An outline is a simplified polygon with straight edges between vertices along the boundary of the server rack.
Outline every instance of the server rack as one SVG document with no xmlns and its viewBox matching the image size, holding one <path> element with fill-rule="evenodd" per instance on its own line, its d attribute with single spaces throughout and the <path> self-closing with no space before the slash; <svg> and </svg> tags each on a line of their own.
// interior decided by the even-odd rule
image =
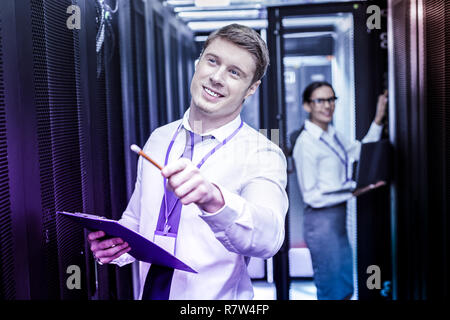
<svg viewBox="0 0 450 320">
<path fill-rule="evenodd" d="M 271 56 L 271 66 L 268 70 L 267 81 L 276 85 L 268 90 L 268 98 L 264 103 L 261 113 L 261 123 L 268 128 L 278 128 L 280 132 L 280 146 L 288 154 L 288 141 L 286 127 L 284 74 L 283 65 L 283 33 L 282 18 L 300 15 L 315 15 L 345 12 L 353 14 L 355 48 L 354 53 L 355 72 L 354 77 L 355 81 L 356 129 L 356 138 L 361 139 L 367 131 L 374 115 L 376 97 L 386 85 L 387 51 L 379 47 L 379 32 L 369 33 L 366 26 L 366 10 L 368 3 L 356 1 L 355 2 L 314 4 L 292 6 L 268 7 L 269 26 L 268 31 L 268 45 Z M 358 216 L 357 225 L 358 289 L 358 298 L 363 299 L 385 299 L 380 290 L 373 291 L 368 289 L 366 282 L 368 275 L 366 271 L 368 265 L 377 265 L 383 270 L 382 277 L 382 282 L 391 281 L 391 268 L 390 255 L 386 255 L 390 248 L 389 227 L 389 193 L 386 189 L 377 191 L 360 197 L 357 202 L 357 211 L 365 213 Z M 289 299 L 289 282 L 288 246 L 287 241 L 275 258 L 274 269 L 278 299 Z M 288 220 L 285 229 L 289 230 Z M 285 238 L 289 238 L 288 231 Z"/>
<path fill-rule="evenodd" d="M 392 134 L 391 140 L 395 148 L 394 161 L 395 170 L 394 181 L 391 190 L 394 200 L 391 205 L 392 217 L 393 295 L 395 299 L 440 299 L 448 297 L 450 284 L 448 248 L 449 242 L 448 230 L 449 226 L 448 214 L 449 184 L 449 116 L 448 110 L 449 106 L 448 94 L 449 90 L 449 47 L 448 38 L 450 7 L 446 1 L 413 1 L 389 0 L 389 55 L 390 64 L 389 69 L 392 117 L 390 122 Z"/>
<path fill-rule="evenodd" d="M 118 219 L 125 208 L 134 184 L 137 157 L 129 151 L 130 142 L 143 144 L 153 129 L 169 120 L 155 117 L 159 109 L 173 115 L 175 103 L 162 107 L 155 103 L 155 86 L 165 76 L 153 74 L 155 60 L 162 55 L 151 42 L 155 30 L 150 18 L 158 5 L 165 25 L 170 21 L 176 30 L 177 40 L 170 42 L 167 34 L 163 34 L 162 42 L 172 51 L 193 46 L 192 36 L 180 22 L 169 20 L 174 18 L 155 1 L 139 1 L 33 0 L 19 1 L 7 0 L 0 3 L 0 179 L 1 186 L 0 219 L 1 258 L 0 263 L 0 298 L 5 299 L 133 299 L 132 267 L 101 266 L 95 265 L 82 229 L 75 224 L 56 215 L 56 210 L 81 211 Z M 178 70 L 192 71 L 187 54 L 171 71 L 166 63 L 161 64 L 164 74 L 169 70 L 171 82 L 176 79 L 180 88 L 186 88 L 186 76 Z M 67 21 L 71 14 L 67 9 L 73 5 L 80 7 L 81 24 L 79 29 L 68 28 Z M 81 288 L 71 288 L 66 284 L 70 274 L 68 266 L 79 266 Z M 162 82 L 161 93 L 165 98 L 172 89 Z M 186 91 L 180 91 L 179 100 L 186 101 Z M 181 104 L 175 112 L 181 113 Z"/>
</svg>

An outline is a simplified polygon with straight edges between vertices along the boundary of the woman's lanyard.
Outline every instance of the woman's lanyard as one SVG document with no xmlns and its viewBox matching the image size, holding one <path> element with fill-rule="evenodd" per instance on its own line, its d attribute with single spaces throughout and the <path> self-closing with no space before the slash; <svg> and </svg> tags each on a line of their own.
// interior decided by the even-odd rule
<svg viewBox="0 0 450 320">
<path fill-rule="evenodd" d="M 345 157 L 344 160 L 341 156 L 338 151 L 334 148 L 321 136 L 320 139 L 331 151 L 335 153 L 340 160 L 343 165 L 344 165 L 345 169 L 345 175 L 346 179 L 345 182 L 347 182 L 349 180 L 348 175 L 348 156 L 346 151 L 343 145 L 337 137 L 336 133 L 334 136 L 334 138 L 335 140 L 343 152 Z"/>
<path fill-rule="evenodd" d="M 223 142 L 216 146 L 203 157 L 200 162 L 196 165 L 199 170 L 206 161 L 211 156 L 228 142 L 239 132 L 243 125 L 243 121 L 241 118 L 241 123 L 237 129 L 235 129 L 233 133 L 223 140 Z M 166 202 L 165 222 L 165 229 L 168 229 L 168 219 L 174 208 L 176 203 L 179 199 L 175 203 L 169 211 L 167 209 L 167 197 L 166 193 L 167 187 L 167 180 L 168 179 L 164 178 L 164 197 Z M 178 135 L 181 130 L 182 124 L 180 124 L 173 136 L 170 142 L 166 153 L 165 162 L 165 167 L 168 163 L 168 159 L 174 143 Z M 191 162 L 192 160 L 193 153 L 194 147 L 194 132 L 188 131 L 191 137 Z"/>
<path fill-rule="evenodd" d="M 331 146 L 321 135 L 319 139 L 336 155 L 344 166 L 345 168 L 345 175 L 346 179 L 345 182 L 349 181 L 348 174 L 348 156 L 346 151 L 343 145 L 337 137 L 336 133 L 335 135 L 334 133 L 334 138 L 337 143 L 343 152 L 345 158 L 342 158 L 342 157 L 333 146 Z"/>
</svg>

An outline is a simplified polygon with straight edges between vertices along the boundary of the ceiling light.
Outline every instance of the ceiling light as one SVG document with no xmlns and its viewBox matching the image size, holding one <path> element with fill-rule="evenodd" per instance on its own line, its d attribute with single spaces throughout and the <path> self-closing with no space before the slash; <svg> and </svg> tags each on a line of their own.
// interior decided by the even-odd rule
<svg viewBox="0 0 450 320">
<path fill-rule="evenodd" d="M 229 10 L 225 10 L 223 11 L 206 11 L 186 12 L 182 12 L 178 13 L 178 16 L 183 19 L 209 19 L 213 18 L 218 19 L 222 18 L 223 19 L 230 18 L 228 19 L 249 18 L 247 19 L 255 18 L 259 18 L 260 14 L 259 10 L 235 10 L 237 11 Z"/>
<path fill-rule="evenodd" d="M 230 0 L 195 0 L 195 6 L 200 7 L 215 7 L 226 6 L 230 5 Z"/>
<path fill-rule="evenodd" d="M 187 24 L 189 28 L 195 32 L 205 31 L 206 32 L 210 32 L 230 24 L 235 23 L 242 24 L 254 29 L 262 29 L 267 28 L 268 23 L 266 19 L 256 19 L 254 20 L 239 20 L 233 21 L 235 20 L 217 21 L 204 21 L 188 22 Z"/>
</svg>

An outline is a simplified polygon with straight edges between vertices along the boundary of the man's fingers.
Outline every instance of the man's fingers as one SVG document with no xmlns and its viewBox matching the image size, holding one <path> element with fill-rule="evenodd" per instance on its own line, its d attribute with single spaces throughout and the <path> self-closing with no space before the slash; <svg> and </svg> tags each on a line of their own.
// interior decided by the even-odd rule
<svg viewBox="0 0 450 320">
<path fill-rule="evenodd" d="M 113 238 L 109 239 L 101 241 L 95 240 L 91 242 L 91 246 L 90 247 L 91 251 L 96 252 L 94 251 L 102 250 L 118 245 L 122 244 L 123 242 L 124 241 L 120 238 Z"/>
<path fill-rule="evenodd" d="M 93 241 L 97 239 L 101 238 L 105 236 L 105 233 L 102 231 L 94 231 L 96 232 L 92 232 L 88 234 L 88 239 L 89 241 Z"/>
<path fill-rule="evenodd" d="M 130 251 L 131 249 L 132 248 L 128 246 L 118 252 L 113 256 L 111 261 L 118 258 L 119 257 L 124 254 Z"/>
<path fill-rule="evenodd" d="M 195 175 L 195 170 L 190 170 L 187 166 L 185 169 L 176 173 L 171 176 L 170 177 L 168 183 L 172 190 L 176 190 L 179 187 L 185 183 Z"/>
<path fill-rule="evenodd" d="M 125 248 L 121 249 L 114 254 L 114 255 L 106 257 L 98 257 L 97 255 L 98 260 L 102 263 L 109 263 L 114 260 L 118 258 L 122 255 L 130 251 L 131 249 L 131 247 L 127 246 Z"/>
<path fill-rule="evenodd" d="M 181 199 L 181 198 L 185 196 L 191 192 L 201 184 L 203 180 L 201 176 L 197 175 L 193 177 L 192 177 L 181 184 L 178 187 L 174 188 L 174 192 L 177 197 Z"/>
<path fill-rule="evenodd" d="M 164 167 L 161 171 L 161 173 L 165 178 L 169 178 L 170 177 L 174 174 L 185 169 L 191 162 L 191 161 L 185 158 L 181 158 L 176 161 L 173 162 Z"/>
<path fill-rule="evenodd" d="M 199 186 L 201 187 L 195 188 L 189 193 L 179 200 L 181 201 L 183 205 L 187 205 L 193 203 L 200 203 L 200 201 L 207 195 L 207 191 L 205 186 L 201 185 Z"/>
<path fill-rule="evenodd" d="M 117 246 L 117 245 L 121 245 L 124 241 L 120 238 L 112 238 L 99 242 L 98 245 L 98 249 L 100 249 L 102 250 Z"/>
<path fill-rule="evenodd" d="M 128 242 L 127 244 L 126 242 L 121 244 L 107 249 L 101 250 L 95 252 L 95 256 L 98 258 L 108 258 L 112 257 L 118 253 L 118 252 L 123 250 L 129 247 Z M 102 263 L 104 262 L 102 261 L 101 261 Z"/>
</svg>

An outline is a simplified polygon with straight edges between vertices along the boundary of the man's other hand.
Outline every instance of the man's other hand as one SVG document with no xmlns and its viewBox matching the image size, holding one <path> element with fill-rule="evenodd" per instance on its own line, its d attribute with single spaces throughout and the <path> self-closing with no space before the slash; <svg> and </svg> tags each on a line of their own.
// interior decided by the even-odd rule
<svg viewBox="0 0 450 320">
<path fill-rule="evenodd" d="M 104 231 L 96 231 L 88 234 L 88 240 L 90 244 L 90 248 L 93 253 L 96 260 L 102 264 L 110 262 L 131 250 L 130 246 L 120 238 L 109 238 L 105 240 L 101 239 L 106 235 Z"/>
</svg>

